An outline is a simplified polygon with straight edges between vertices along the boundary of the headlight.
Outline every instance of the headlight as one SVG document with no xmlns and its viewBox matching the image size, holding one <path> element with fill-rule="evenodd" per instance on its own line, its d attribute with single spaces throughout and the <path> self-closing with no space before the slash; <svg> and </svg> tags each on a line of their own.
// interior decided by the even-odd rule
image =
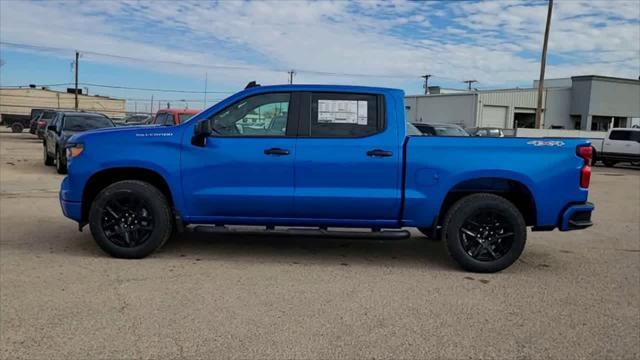
<svg viewBox="0 0 640 360">
<path fill-rule="evenodd" d="M 82 153 L 84 148 L 83 144 L 69 144 L 66 146 L 67 152 L 67 158 L 74 158 L 78 156 Z"/>
</svg>

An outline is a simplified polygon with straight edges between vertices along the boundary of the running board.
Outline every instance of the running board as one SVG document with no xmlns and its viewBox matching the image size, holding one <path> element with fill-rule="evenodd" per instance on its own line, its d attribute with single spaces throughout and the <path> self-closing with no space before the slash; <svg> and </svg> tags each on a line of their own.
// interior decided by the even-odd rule
<svg viewBox="0 0 640 360">
<path fill-rule="evenodd" d="M 297 228 L 279 229 L 267 228 L 264 230 L 247 230 L 231 228 L 224 226 L 218 226 L 198 225 L 191 228 L 194 232 L 229 234 L 231 233 L 236 234 L 256 236 L 317 236 L 333 238 L 373 240 L 397 240 L 408 239 L 411 235 L 409 231 L 405 230 L 378 230 L 366 232 L 364 231 L 340 231 L 334 230 L 306 228 Z"/>
</svg>

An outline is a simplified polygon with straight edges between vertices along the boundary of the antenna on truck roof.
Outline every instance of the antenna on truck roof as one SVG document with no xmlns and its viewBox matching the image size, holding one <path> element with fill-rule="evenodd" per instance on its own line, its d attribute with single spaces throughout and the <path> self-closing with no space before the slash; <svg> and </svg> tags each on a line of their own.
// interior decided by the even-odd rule
<svg viewBox="0 0 640 360">
<path fill-rule="evenodd" d="M 247 89 L 255 87 L 259 87 L 261 85 L 255 82 L 257 81 L 252 81 L 250 82 L 246 85 L 245 89 Z"/>
</svg>

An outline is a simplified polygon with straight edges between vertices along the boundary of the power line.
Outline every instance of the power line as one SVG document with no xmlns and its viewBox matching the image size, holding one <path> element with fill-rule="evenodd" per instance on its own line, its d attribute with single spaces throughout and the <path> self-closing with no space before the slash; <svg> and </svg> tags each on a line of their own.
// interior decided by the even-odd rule
<svg viewBox="0 0 640 360">
<path fill-rule="evenodd" d="M 284 68 L 259 68 L 254 66 L 238 65 L 205 64 L 197 63 L 190 63 L 168 60 L 146 59 L 129 56 L 82 50 L 77 50 L 84 54 L 91 55 L 114 58 L 139 62 L 154 63 L 174 65 L 189 67 L 194 67 L 244 71 L 251 70 L 256 71 L 279 72 L 288 72 L 291 70 Z M 356 73 L 340 72 L 321 71 L 309 69 L 297 69 L 295 73 L 302 73 L 314 75 L 333 76 L 356 77 L 387 78 L 396 78 L 413 79 L 414 75 Z M 69 48 L 62 48 L 0 41 L 1 45 L 9 46 L 34 50 L 53 51 L 57 52 L 66 51 L 77 51 Z"/>
<path fill-rule="evenodd" d="M 151 88 L 130 87 L 126 86 L 111 85 L 90 83 L 81 83 L 82 85 L 98 87 L 107 88 L 120 89 L 135 90 L 146 91 L 165 92 L 184 93 L 203 94 L 206 92 L 204 91 L 186 90 L 169 89 Z M 236 92 L 232 91 L 206 91 L 207 93 L 228 94 L 232 94 Z"/>
<path fill-rule="evenodd" d="M 176 93 L 186 93 L 201 94 L 205 91 L 187 90 L 173 89 L 151 88 L 131 87 L 127 86 L 113 85 L 92 83 L 80 82 L 79 85 L 91 86 L 103 88 L 121 89 L 132 90 L 148 91 Z M 51 87 L 68 86 L 75 85 L 72 83 L 61 83 L 57 84 L 44 84 L 46 85 L 34 84 L 36 88 L 47 87 Z M 32 88 L 30 83 L 30 85 L 23 85 L 3 86 L 0 88 Z M 227 94 L 232 94 L 236 91 L 211 91 L 207 90 L 206 93 Z"/>
<path fill-rule="evenodd" d="M 68 97 L 74 95 L 71 93 L 60 93 L 66 95 L 70 95 L 59 99 L 53 96 L 41 96 L 27 95 L 11 94 L 7 94 L 1 93 L 0 97 L 10 97 L 32 99 L 47 99 L 56 101 L 58 100 L 73 101 L 74 97 Z M 147 101 L 150 99 L 140 98 L 120 97 L 116 97 L 100 95 L 91 95 L 92 98 L 98 97 L 116 100 L 139 101 Z M 156 101 L 160 101 L 164 102 L 169 101 L 174 101 L 197 102 L 201 103 L 203 101 L 200 99 L 191 99 L 174 98 L 170 99 L 156 99 Z M 219 101 L 225 98 L 213 98 L 207 100 Z M 12 105 L 3 104 L 9 106 L 14 106 Z M 86 95 L 79 95 L 82 96 L 88 96 Z"/>
</svg>

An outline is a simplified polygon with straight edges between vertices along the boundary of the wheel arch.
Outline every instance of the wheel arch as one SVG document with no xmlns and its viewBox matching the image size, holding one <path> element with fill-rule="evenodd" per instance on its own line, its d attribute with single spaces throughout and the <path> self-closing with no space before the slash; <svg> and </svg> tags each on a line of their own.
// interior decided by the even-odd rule
<svg viewBox="0 0 640 360">
<path fill-rule="evenodd" d="M 478 177 L 460 181 L 450 188 L 443 200 L 440 207 L 438 222 L 441 222 L 449 208 L 456 202 L 462 198 L 469 195 L 479 193 L 491 193 L 502 197 L 508 200 L 514 204 L 522 214 L 527 226 L 531 226 L 536 225 L 537 217 L 537 211 L 535 199 L 531 190 L 528 186 L 521 181 L 515 179 L 503 177 Z"/>
<path fill-rule="evenodd" d="M 90 207 L 90 205 L 101 190 L 114 183 L 125 180 L 137 180 L 146 182 L 158 188 L 168 200 L 171 207 L 174 208 L 174 196 L 165 178 L 158 172 L 147 168 L 139 167 L 116 167 L 102 170 L 94 174 L 88 179 L 83 191 L 82 200 L 82 221 L 87 221 Z"/>
</svg>

